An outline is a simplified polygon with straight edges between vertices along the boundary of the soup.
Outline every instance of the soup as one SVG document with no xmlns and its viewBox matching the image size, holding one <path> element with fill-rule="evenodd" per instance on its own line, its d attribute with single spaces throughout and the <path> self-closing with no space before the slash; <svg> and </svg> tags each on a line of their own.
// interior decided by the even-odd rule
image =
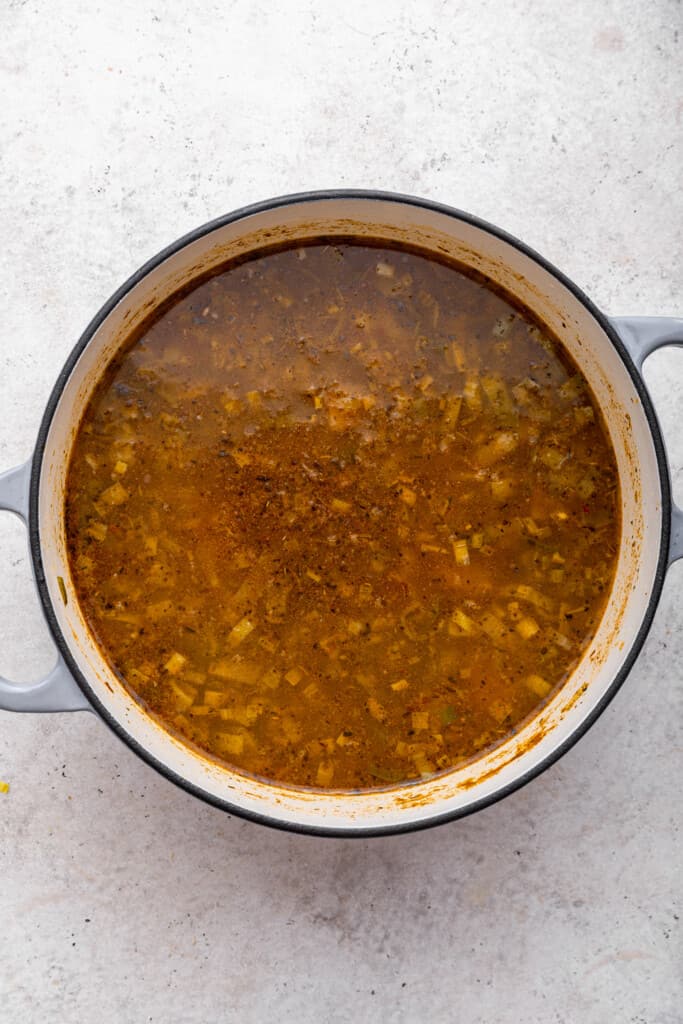
<svg viewBox="0 0 683 1024">
<path fill-rule="evenodd" d="M 139 330 L 104 373 L 80 424 L 69 468 L 65 502 L 69 566 L 82 612 L 109 665 L 145 710 L 187 743 L 239 771 L 294 786 L 342 789 L 383 787 L 422 779 L 473 758 L 519 729 L 567 679 L 596 631 L 613 578 L 619 541 L 618 480 L 614 454 L 586 380 L 546 329 L 484 279 L 418 252 L 357 241 L 321 240 L 295 248 L 270 250 L 229 265 L 174 297 Z"/>
</svg>

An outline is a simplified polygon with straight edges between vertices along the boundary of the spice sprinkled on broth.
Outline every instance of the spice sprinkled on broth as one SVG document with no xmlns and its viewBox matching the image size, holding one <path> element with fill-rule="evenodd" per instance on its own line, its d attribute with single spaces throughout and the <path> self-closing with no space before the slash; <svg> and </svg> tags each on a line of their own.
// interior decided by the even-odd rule
<svg viewBox="0 0 683 1024">
<path fill-rule="evenodd" d="M 509 736 L 565 681 L 596 631 L 615 571 L 619 534 L 617 473 L 614 455 L 588 384 L 548 332 L 485 281 L 419 253 L 357 241 L 320 242 L 265 253 L 223 269 L 166 305 L 129 343 L 106 372 L 88 406 L 76 439 L 67 481 L 66 522 L 71 572 L 83 613 L 109 664 L 145 709 L 188 742 L 238 770 L 290 785 L 340 789 L 387 787 L 447 770 Z"/>
</svg>

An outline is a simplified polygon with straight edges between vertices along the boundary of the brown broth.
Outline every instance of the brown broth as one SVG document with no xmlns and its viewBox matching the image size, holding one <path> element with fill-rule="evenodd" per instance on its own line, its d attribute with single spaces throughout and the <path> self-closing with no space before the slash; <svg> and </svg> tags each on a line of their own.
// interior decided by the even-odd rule
<svg viewBox="0 0 683 1024">
<path fill-rule="evenodd" d="M 267 253 L 224 269 L 166 305 L 109 366 L 85 412 L 74 447 L 67 481 L 66 524 L 71 569 L 81 609 L 109 664 L 145 709 L 192 745 L 239 770 L 290 785 L 343 789 L 383 787 L 445 771 L 509 736 L 566 680 L 596 631 L 613 578 L 619 539 L 618 480 L 614 454 L 587 382 L 547 331 L 484 280 L 415 252 L 352 241 L 323 242 Z"/>
</svg>

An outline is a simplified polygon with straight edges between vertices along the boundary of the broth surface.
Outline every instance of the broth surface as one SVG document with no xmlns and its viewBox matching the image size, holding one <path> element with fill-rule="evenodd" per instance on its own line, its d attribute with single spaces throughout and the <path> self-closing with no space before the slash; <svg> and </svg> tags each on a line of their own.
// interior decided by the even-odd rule
<svg viewBox="0 0 683 1024">
<path fill-rule="evenodd" d="M 618 481 L 614 455 L 587 383 L 559 346 L 533 319 L 482 280 L 415 252 L 357 243 L 321 242 L 268 253 L 226 268 L 165 306 L 109 367 L 87 408 L 75 443 L 67 480 L 66 525 L 70 566 L 81 608 L 105 658 L 141 705 L 189 743 L 243 771 L 291 785 L 341 789 L 385 787 L 448 769 L 510 735 L 566 679 L 597 629 L 615 569 L 619 538 Z"/>
</svg>

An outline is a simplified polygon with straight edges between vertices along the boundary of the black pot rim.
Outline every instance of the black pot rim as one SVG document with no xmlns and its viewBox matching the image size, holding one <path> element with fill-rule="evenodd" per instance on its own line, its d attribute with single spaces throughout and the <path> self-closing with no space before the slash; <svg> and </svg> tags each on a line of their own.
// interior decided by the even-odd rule
<svg viewBox="0 0 683 1024">
<path fill-rule="evenodd" d="M 671 515 L 671 484 L 663 439 L 655 411 L 641 376 L 609 320 L 593 303 L 578 286 L 541 255 L 515 237 L 492 224 L 456 208 L 426 199 L 388 191 L 345 189 L 333 189 L 290 194 L 249 205 L 210 221 L 178 239 L 142 265 L 106 302 L 86 327 L 57 378 L 46 405 L 32 458 L 29 503 L 29 541 L 36 583 L 44 612 L 54 640 L 76 682 L 92 706 L 118 737 L 140 757 L 163 776 L 191 794 L 220 809 L 260 824 L 295 833 L 348 838 L 360 838 L 414 832 L 467 816 L 495 803 L 530 782 L 562 757 L 591 727 L 617 693 L 633 666 L 648 633 L 660 598 L 668 563 Z M 38 509 L 40 476 L 47 437 L 60 396 L 73 369 L 95 332 L 122 298 L 151 271 L 184 247 L 219 228 L 252 215 L 299 203 L 336 199 L 383 200 L 430 210 L 464 222 L 495 236 L 533 260 L 575 296 L 605 332 L 625 365 L 641 401 L 651 432 L 660 479 L 662 500 L 662 521 L 659 556 L 651 595 L 638 632 L 621 668 L 598 703 L 570 735 L 540 762 L 500 789 L 464 807 L 417 821 L 380 826 L 346 828 L 291 822 L 248 810 L 205 792 L 161 762 L 135 740 L 101 703 L 77 665 L 58 623 L 48 591 L 41 549 Z"/>
</svg>

